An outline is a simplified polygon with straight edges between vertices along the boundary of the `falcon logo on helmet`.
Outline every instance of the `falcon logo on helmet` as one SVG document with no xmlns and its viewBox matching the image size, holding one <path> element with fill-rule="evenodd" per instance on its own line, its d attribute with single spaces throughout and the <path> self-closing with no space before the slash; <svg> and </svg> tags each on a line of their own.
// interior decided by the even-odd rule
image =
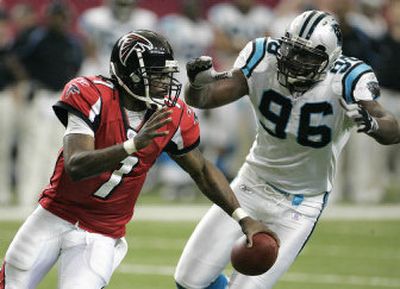
<svg viewBox="0 0 400 289">
<path fill-rule="evenodd" d="M 127 60 L 132 52 L 137 51 L 143 53 L 144 51 L 153 49 L 153 46 L 151 42 L 147 39 L 135 33 L 131 33 L 124 35 L 119 41 L 120 49 L 119 54 L 120 60 L 125 66 L 127 61 Z"/>
</svg>

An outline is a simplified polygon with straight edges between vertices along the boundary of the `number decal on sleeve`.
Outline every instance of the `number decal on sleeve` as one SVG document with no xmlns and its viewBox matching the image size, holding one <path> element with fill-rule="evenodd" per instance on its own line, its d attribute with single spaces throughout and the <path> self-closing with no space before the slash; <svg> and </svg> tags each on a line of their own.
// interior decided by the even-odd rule
<svg viewBox="0 0 400 289">
<path fill-rule="evenodd" d="M 267 52 L 269 52 L 271 54 L 276 55 L 280 46 L 279 42 L 278 41 L 270 40 L 267 45 Z"/>
<path fill-rule="evenodd" d="M 337 73 L 341 74 L 347 71 L 352 65 L 352 63 L 356 62 L 360 62 L 359 61 L 357 58 L 351 57 L 341 56 L 334 64 L 330 71 L 332 73 Z"/>
<path fill-rule="evenodd" d="M 117 170 L 113 171 L 108 181 L 103 184 L 94 194 L 95 196 L 100 198 L 102 199 L 106 199 L 110 197 L 115 187 L 119 185 L 123 177 L 131 172 L 138 163 L 139 161 L 137 157 L 131 156 L 126 157 L 121 163 L 121 167 Z"/>
<path fill-rule="evenodd" d="M 316 148 L 320 148 L 326 146 L 331 140 L 331 128 L 325 125 L 313 126 L 311 125 L 313 116 L 316 117 L 319 115 L 326 116 L 334 113 L 331 104 L 327 102 L 321 102 L 319 103 L 306 103 L 301 107 L 297 138 L 297 142 L 301 145 Z M 270 134 L 278 138 L 283 139 L 287 138 L 286 130 L 290 117 L 292 109 L 292 104 L 290 99 L 284 97 L 278 93 L 272 90 L 269 90 L 264 92 L 262 99 L 259 106 L 259 110 L 266 120 L 260 120 L 260 123 L 265 130 Z"/>
</svg>

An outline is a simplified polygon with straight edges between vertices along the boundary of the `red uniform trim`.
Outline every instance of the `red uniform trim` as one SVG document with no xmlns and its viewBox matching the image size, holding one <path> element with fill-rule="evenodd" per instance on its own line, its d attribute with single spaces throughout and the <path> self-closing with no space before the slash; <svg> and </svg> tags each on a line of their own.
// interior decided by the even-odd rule
<svg viewBox="0 0 400 289">
<path fill-rule="evenodd" d="M 5 289 L 5 260 L 0 270 L 0 289 Z"/>
</svg>

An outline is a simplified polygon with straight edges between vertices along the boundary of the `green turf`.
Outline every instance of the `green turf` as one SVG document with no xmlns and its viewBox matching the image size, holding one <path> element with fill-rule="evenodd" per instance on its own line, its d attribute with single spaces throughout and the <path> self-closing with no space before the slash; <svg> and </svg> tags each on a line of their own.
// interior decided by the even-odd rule
<svg viewBox="0 0 400 289">
<path fill-rule="evenodd" d="M 321 221 L 308 245 L 297 259 L 291 269 L 281 280 L 275 288 L 282 289 L 377 289 L 400 288 L 400 220 L 395 221 Z M 172 275 L 176 263 L 186 240 L 195 226 L 193 222 L 142 222 L 131 223 L 128 228 L 129 253 L 113 277 L 108 289 L 160 289 L 175 288 Z M 0 255 L 3 256 L 8 245 L 19 226 L 18 222 L 0 222 Z M 53 269 L 38 288 L 45 289 L 56 288 L 56 273 Z"/>
</svg>

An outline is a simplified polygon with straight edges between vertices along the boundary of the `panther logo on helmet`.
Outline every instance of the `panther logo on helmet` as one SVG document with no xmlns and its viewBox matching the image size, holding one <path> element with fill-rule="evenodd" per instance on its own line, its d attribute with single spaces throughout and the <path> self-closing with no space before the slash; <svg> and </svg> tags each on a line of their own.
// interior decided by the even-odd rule
<svg viewBox="0 0 400 289">
<path fill-rule="evenodd" d="M 120 55 L 119 55 L 121 63 L 122 63 L 126 65 L 127 60 L 133 51 L 137 51 L 142 53 L 147 50 L 151 50 L 153 49 L 153 45 L 149 40 L 142 36 L 138 34 L 134 33 L 129 33 L 124 36 L 119 40 L 120 50 Z"/>
<path fill-rule="evenodd" d="M 334 23 L 333 25 L 332 23 L 332 27 L 334 32 L 337 37 L 338 41 L 338 45 L 342 46 L 342 37 L 343 39 L 342 33 L 340 27 L 338 23 Z"/>
</svg>

